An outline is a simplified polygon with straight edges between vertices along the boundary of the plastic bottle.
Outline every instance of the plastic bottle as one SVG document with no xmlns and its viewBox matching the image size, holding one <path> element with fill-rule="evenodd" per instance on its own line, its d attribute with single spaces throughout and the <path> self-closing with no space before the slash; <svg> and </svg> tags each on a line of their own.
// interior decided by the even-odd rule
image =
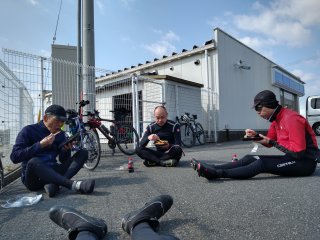
<svg viewBox="0 0 320 240">
<path fill-rule="evenodd" d="M 134 171 L 134 165 L 132 157 L 129 157 L 128 160 L 128 169 L 129 173 L 135 172 Z"/>
<path fill-rule="evenodd" d="M 233 154 L 232 157 L 232 162 L 237 162 L 238 160 L 237 154 Z"/>
</svg>

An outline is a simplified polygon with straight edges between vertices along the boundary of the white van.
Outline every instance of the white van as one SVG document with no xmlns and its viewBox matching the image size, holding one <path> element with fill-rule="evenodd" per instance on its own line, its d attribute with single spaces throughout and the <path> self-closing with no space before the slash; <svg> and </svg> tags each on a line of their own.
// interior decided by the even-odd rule
<svg viewBox="0 0 320 240">
<path fill-rule="evenodd" d="M 306 117 L 307 119 L 314 131 L 317 136 L 320 136 L 320 96 L 308 96 L 306 102 Z"/>
</svg>

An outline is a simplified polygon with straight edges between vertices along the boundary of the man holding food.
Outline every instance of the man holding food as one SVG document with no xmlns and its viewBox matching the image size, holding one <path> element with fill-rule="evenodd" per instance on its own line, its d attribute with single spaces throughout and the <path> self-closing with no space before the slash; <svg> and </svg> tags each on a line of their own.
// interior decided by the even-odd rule
<svg viewBox="0 0 320 240">
<path fill-rule="evenodd" d="M 49 197 L 53 197 L 59 190 L 59 186 L 63 186 L 81 193 L 86 194 L 90 193 L 94 190 L 95 180 L 74 181 L 70 179 L 76 175 L 88 158 L 88 151 L 83 149 L 78 151 L 71 157 L 71 153 L 72 143 L 67 143 L 65 134 L 61 129 L 67 118 L 65 109 L 59 105 L 51 105 L 46 109 L 42 120 L 38 123 L 25 126 L 20 132 L 17 137 L 10 157 L 13 163 L 21 163 L 22 169 L 21 179 L 24 185 L 31 191 L 37 191 L 44 188 Z M 59 145 L 65 146 L 59 149 Z M 59 157 L 59 164 L 56 158 Z"/>
<path fill-rule="evenodd" d="M 251 129 L 245 129 L 245 136 L 243 140 L 248 141 L 254 141 L 268 147 L 274 147 L 284 153 L 281 155 L 247 155 L 237 161 L 220 165 L 210 165 L 193 159 L 191 162 L 192 167 L 197 171 L 199 176 L 207 178 L 209 180 L 221 178 L 246 179 L 253 177 L 260 173 L 268 173 L 281 176 L 291 177 L 308 176 L 314 173 L 317 163 L 320 159 L 320 153 L 315 135 L 311 127 L 304 117 L 292 110 L 282 107 L 277 100 L 275 94 L 271 91 L 265 90 L 260 92 L 255 96 L 253 107 L 260 117 L 271 122 L 267 135 L 263 135 Z"/>
<path fill-rule="evenodd" d="M 164 106 L 157 106 L 154 110 L 154 115 L 155 121 L 148 125 L 140 142 L 136 150 L 137 155 L 144 160 L 144 165 L 148 167 L 155 166 L 173 167 L 177 166 L 181 157 L 183 152 L 181 148 L 181 139 L 180 128 L 179 124 L 173 121 L 167 119 L 168 113 Z M 145 147 L 151 141 L 153 141 L 156 148 L 155 150 L 150 148 Z"/>
</svg>

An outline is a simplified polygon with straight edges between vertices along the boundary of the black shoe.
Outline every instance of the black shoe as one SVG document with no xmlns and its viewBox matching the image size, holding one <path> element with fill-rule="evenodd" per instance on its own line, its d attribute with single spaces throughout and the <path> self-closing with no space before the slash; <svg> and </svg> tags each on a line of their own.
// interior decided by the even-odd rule
<svg viewBox="0 0 320 240">
<path fill-rule="evenodd" d="M 95 184 L 95 180 L 84 180 L 86 181 L 82 181 L 80 185 L 80 189 L 78 191 L 83 194 L 88 194 L 93 192 Z"/>
<path fill-rule="evenodd" d="M 121 225 L 123 230 L 130 234 L 135 226 L 139 223 L 142 222 L 148 222 L 151 227 L 156 231 L 159 226 L 159 224 L 158 219 L 161 217 L 169 210 L 173 203 L 173 198 L 169 195 L 161 195 L 159 196 L 154 198 L 145 204 L 145 206 L 140 209 L 131 212 L 127 214 L 123 217 Z"/>
<path fill-rule="evenodd" d="M 204 177 L 209 180 L 211 180 L 219 178 L 219 176 L 215 168 L 212 167 L 207 164 L 198 162 L 197 166 L 197 170 L 199 177 Z"/>
<path fill-rule="evenodd" d="M 150 161 L 144 160 L 143 163 L 146 167 L 152 167 L 158 165 L 154 162 L 152 162 Z"/>
<path fill-rule="evenodd" d="M 162 160 L 161 162 L 161 166 L 166 167 L 174 167 L 178 165 L 178 161 L 175 159 L 170 159 L 168 160 Z"/>
<path fill-rule="evenodd" d="M 44 186 L 45 192 L 47 193 L 50 198 L 56 195 L 59 190 L 59 186 L 54 184 L 47 184 L 45 185 Z"/>
<path fill-rule="evenodd" d="M 68 231 L 68 236 L 71 240 L 75 239 L 80 231 L 88 231 L 94 233 L 99 239 L 104 237 L 107 232 L 107 226 L 105 222 L 101 219 L 97 219 L 89 216 L 78 211 L 72 208 L 64 206 L 53 206 L 49 211 L 49 215 L 51 220 Z"/>
<path fill-rule="evenodd" d="M 192 168 L 196 171 L 197 170 L 197 166 L 199 162 L 194 158 L 192 158 L 190 162 Z"/>
</svg>

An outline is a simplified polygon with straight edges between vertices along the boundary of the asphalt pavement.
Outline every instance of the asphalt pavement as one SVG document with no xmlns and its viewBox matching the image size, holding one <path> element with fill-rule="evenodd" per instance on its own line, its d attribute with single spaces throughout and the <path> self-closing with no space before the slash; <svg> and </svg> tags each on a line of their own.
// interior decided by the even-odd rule
<svg viewBox="0 0 320 240">
<path fill-rule="evenodd" d="M 162 194 L 170 194 L 174 200 L 173 206 L 160 220 L 160 231 L 172 234 L 181 239 L 217 239 L 221 240 L 276 239 L 318 240 L 320 235 L 320 187 L 319 180 L 320 174 L 319 163 L 314 175 L 309 177 L 293 178 L 280 177 L 268 174 L 261 174 L 249 180 L 234 180 L 226 179 L 211 181 L 198 177 L 190 166 L 190 161 L 192 157 L 211 163 L 217 164 L 231 161 L 232 154 L 236 154 L 240 157 L 249 153 L 253 147 L 252 143 L 236 141 L 214 144 L 208 144 L 187 149 L 178 167 L 174 168 L 155 167 L 151 168 L 146 168 L 138 157 L 134 156 L 134 164 L 135 170 L 132 174 L 125 170 L 118 170 L 120 166 L 127 164 L 128 157 L 116 152 L 116 156 L 106 155 L 102 158 L 100 165 L 93 171 L 82 169 L 75 179 L 96 179 L 96 190 L 90 195 L 82 195 L 63 188 L 57 196 L 50 198 L 42 191 L 43 197 L 39 203 L 26 207 L 6 209 L 0 207 L 0 239 L 48 239 L 52 240 L 65 239 L 66 231 L 56 225 L 49 219 L 48 210 L 53 206 L 59 204 L 73 207 L 89 215 L 104 219 L 108 226 L 108 233 L 104 239 L 130 239 L 129 235 L 121 229 L 121 219 L 128 212 L 140 207 L 152 197 Z M 0 204 L 5 203 L 9 199 L 21 194 L 29 193 L 19 179 L 4 188 L 0 196 Z M 259 146 L 257 154 L 278 154 L 277 149 L 269 149 Z"/>
</svg>

